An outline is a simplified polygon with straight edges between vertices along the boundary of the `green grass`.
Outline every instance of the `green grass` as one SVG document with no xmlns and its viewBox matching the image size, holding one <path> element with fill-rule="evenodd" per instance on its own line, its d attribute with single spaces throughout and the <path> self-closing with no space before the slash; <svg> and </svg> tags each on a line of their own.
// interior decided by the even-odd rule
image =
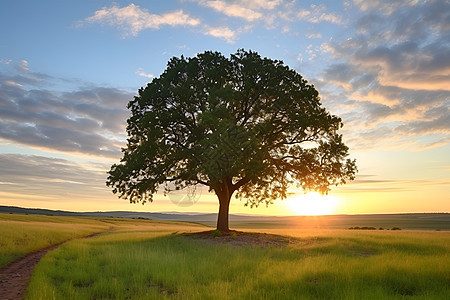
<svg viewBox="0 0 450 300">
<path fill-rule="evenodd" d="M 88 235 L 95 232 L 106 230 L 109 226 L 108 224 L 95 219 L 68 217 L 15 215 L 13 214 L 0 214 L 0 268 L 15 260 L 31 252 L 75 238 Z"/>
<path fill-rule="evenodd" d="M 45 256 L 35 270 L 28 290 L 27 299 L 228 299 L 445 299 L 450 293 L 450 235 L 446 232 L 416 231 L 392 231 L 358 232 L 347 230 L 333 230 L 294 232 L 288 233 L 301 239 L 297 242 L 285 247 L 238 246 L 210 243 L 185 237 L 175 232 L 205 230 L 205 227 L 188 224 L 134 220 L 115 221 L 115 231 L 88 240 L 75 240 L 65 244 Z"/>
</svg>

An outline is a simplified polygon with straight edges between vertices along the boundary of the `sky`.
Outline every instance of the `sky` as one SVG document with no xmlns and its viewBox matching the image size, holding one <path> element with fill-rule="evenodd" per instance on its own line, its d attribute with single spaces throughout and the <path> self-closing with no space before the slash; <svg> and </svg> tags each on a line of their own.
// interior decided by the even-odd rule
<svg viewBox="0 0 450 300">
<path fill-rule="evenodd" d="M 344 126 L 341 132 L 350 150 L 350 158 L 356 158 L 359 172 L 355 181 L 332 189 L 327 197 L 321 198 L 292 187 L 289 199 L 276 201 L 273 205 L 251 209 L 236 199 L 232 200 L 230 213 L 286 215 L 331 213 L 344 214 L 450 212 L 450 0 L 337 1 L 259 0 L 225 1 L 192 0 L 144 1 L 47 1 L 1 0 L 0 5 L 0 205 L 80 211 L 103 211 L 120 210 L 153 212 L 166 211 L 216 213 L 219 202 L 203 188 L 165 196 L 158 193 L 151 204 L 132 204 L 117 198 L 105 184 L 109 166 L 120 161 L 122 148 L 126 145 L 126 120 L 130 115 L 126 107 L 138 90 L 163 72 L 169 59 L 175 56 L 191 57 L 208 50 L 219 51 L 227 57 L 241 48 L 258 52 L 261 56 L 281 60 L 316 87 L 326 108 L 343 119 Z"/>
</svg>

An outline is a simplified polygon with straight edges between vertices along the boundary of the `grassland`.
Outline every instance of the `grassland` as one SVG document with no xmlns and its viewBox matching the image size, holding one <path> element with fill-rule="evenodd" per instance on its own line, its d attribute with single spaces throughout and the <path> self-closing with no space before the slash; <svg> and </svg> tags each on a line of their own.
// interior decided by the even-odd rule
<svg viewBox="0 0 450 300">
<path fill-rule="evenodd" d="M 67 240 L 84 236 L 97 232 L 105 230 L 111 226 L 107 223 L 97 219 L 87 218 L 65 217 L 30 215 L 0 214 L 0 268 L 17 259 L 24 256 L 29 253 L 53 245 L 58 244 Z"/>
<path fill-rule="evenodd" d="M 91 239 L 72 240 L 46 255 L 36 267 L 28 290 L 27 299 L 347 299 L 445 299 L 450 293 L 450 234 L 443 231 L 385 231 L 323 230 L 264 230 L 268 232 L 296 237 L 291 243 L 285 246 L 233 245 L 191 238 L 179 233 L 207 230 L 209 228 L 194 224 L 140 220 L 108 219 L 114 230 Z"/>
</svg>

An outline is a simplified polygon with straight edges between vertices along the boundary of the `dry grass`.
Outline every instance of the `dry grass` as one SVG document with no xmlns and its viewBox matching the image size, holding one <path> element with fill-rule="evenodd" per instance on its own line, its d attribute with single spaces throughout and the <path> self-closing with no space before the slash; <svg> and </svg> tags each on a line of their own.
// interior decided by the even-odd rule
<svg viewBox="0 0 450 300">
<path fill-rule="evenodd" d="M 201 226 L 192 224 L 135 220 L 112 220 L 115 230 L 92 239 L 72 241 L 46 256 L 37 267 L 28 292 L 28 299 L 214 299 L 223 299 L 296 299 L 301 295 L 302 299 L 401 299 L 409 297 L 416 299 L 444 299 L 450 292 L 450 271 L 447 267 L 450 263 L 450 237 L 447 232 L 415 231 L 374 231 L 328 230 L 264 230 L 268 233 L 285 236 L 289 243 L 262 246 L 258 243 L 234 244 L 233 239 L 240 239 L 239 234 L 227 236 L 228 241 L 214 242 L 214 231 L 203 237 L 192 238 L 180 233 L 206 230 Z M 264 236 L 270 241 L 272 236 L 249 234 L 254 237 Z"/>
<path fill-rule="evenodd" d="M 105 230 L 110 227 L 108 224 L 95 219 L 67 217 L 43 216 L 16 215 L 10 214 L 0 214 L 0 267 L 4 266 L 11 262 L 32 252 L 41 249 L 63 242 L 67 240 L 84 236 L 97 232 Z"/>
</svg>

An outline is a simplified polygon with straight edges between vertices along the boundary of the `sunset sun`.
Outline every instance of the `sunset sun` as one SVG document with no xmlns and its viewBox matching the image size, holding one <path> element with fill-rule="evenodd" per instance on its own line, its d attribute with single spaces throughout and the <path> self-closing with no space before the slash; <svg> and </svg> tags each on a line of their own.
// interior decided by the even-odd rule
<svg viewBox="0 0 450 300">
<path fill-rule="evenodd" d="M 325 195 L 323 196 L 316 192 L 311 192 L 306 194 L 293 197 L 286 199 L 286 204 L 293 214 L 298 215 L 325 215 L 332 214 L 339 200 L 335 197 L 330 195 Z"/>
</svg>

